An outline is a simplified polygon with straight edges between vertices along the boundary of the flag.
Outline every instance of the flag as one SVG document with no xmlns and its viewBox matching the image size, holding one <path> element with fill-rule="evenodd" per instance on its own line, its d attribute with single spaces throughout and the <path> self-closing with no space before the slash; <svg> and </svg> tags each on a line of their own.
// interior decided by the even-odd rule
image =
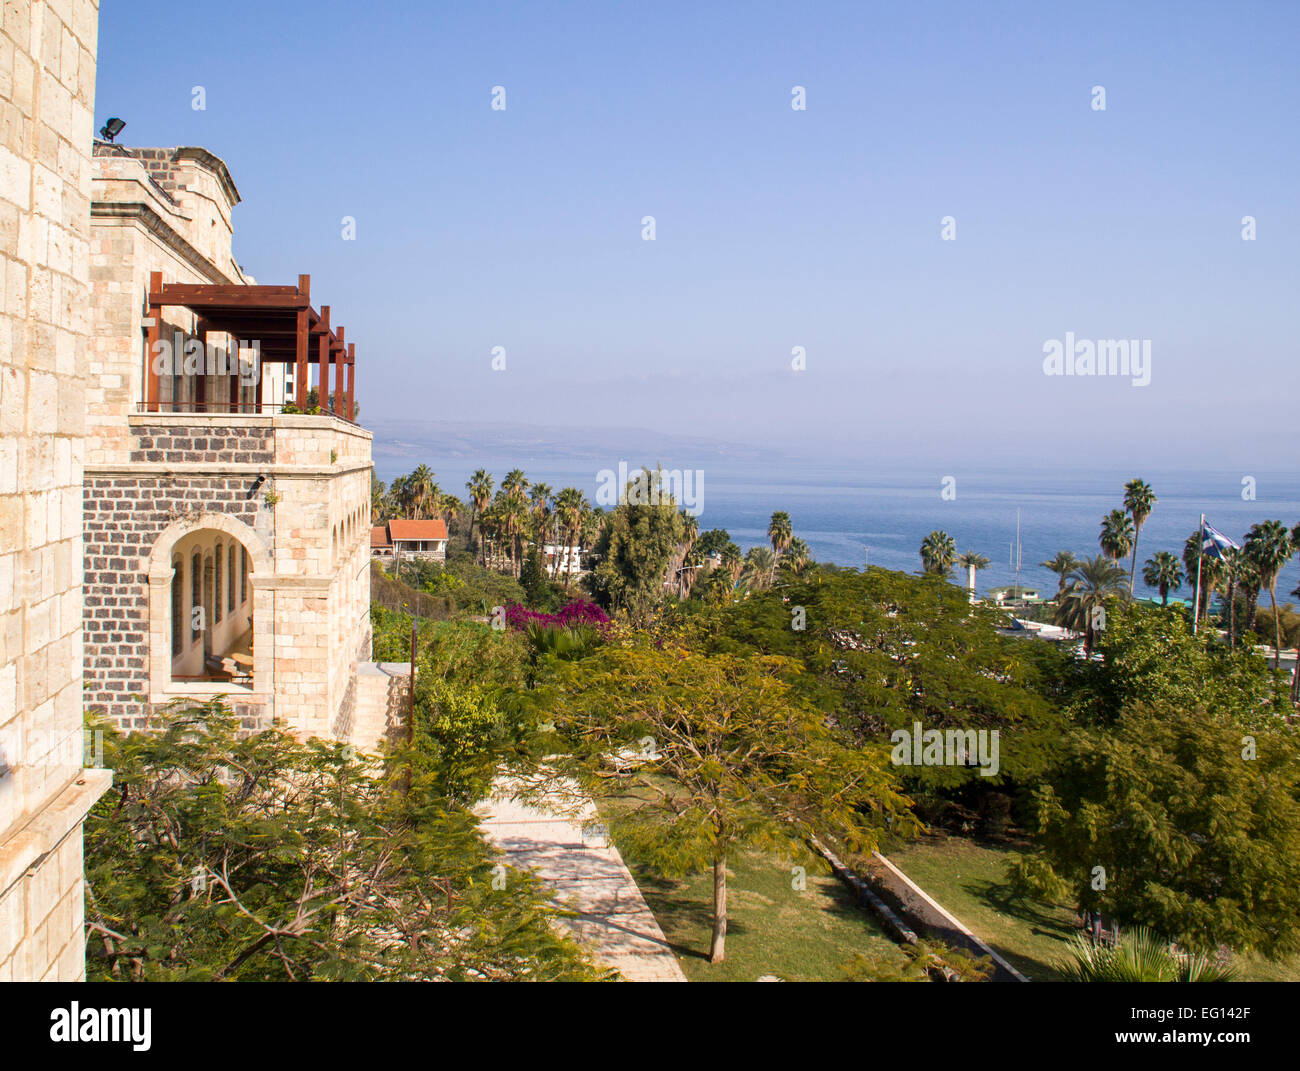
<svg viewBox="0 0 1300 1071">
<path fill-rule="evenodd" d="M 1221 560 L 1226 549 L 1241 549 L 1240 544 L 1227 537 L 1207 523 L 1202 522 L 1202 551 L 1208 556 Z"/>
</svg>

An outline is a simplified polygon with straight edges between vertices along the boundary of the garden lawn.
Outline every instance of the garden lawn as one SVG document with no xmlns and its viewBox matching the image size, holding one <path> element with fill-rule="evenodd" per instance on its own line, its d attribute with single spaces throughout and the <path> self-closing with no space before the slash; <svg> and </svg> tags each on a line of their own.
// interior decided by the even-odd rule
<svg viewBox="0 0 1300 1071">
<path fill-rule="evenodd" d="M 844 967 L 861 954 L 872 962 L 900 968 L 907 959 L 818 856 L 807 855 L 797 863 L 781 858 L 778 852 L 734 850 L 728 865 L 728 925 L 725 962 L 713 966 L 708 960 L 712 928 L 712 869 L 677 879 L 660 878 L 632 848 L 619 845 L 625 861 L 690 981 L 752 981 L 771 975 L 786 981 L 845 981 Z M 625 810 L 625 803 L 607 798 L 598 805 L 610 814 Z M 803 891 L 794 889 L 796 864 L 806 869 Z"/>
<path fill-rule="evenodd" d="M 712 871 L 708 871 L 676 881 L 657 879 L 629 858 L 625 860 L 690 981 L 753 981 L 770 974 L 787 981 L 844 981 L 843 966 L 859 953 L 903 964 L 905 957 L 832 874 L 815 872 L 809 863 L 805 891 L 792 889 L 792 864 L 764 852 L 738 852 L 728 870 L 728 927 L 725 962 L 714 966 L 707 961 L 712 927 Z"/>
<path fill-rule="evenodd" d="M 1061 980 L 1055 964 L 1067 956 L 1067 941 L 1078 932 L 1074 910 L 1066 903 L 1052 907 L 1011 898 L 1005 878 L 1015 848 L 938 835 L 927 836 L 908 845 L 884 851 L 889 859 L 929 894 L 1033 981 Z M 1236 959 L 1242 981 L 1278 980 L 1300 981 L 1300 956 L 1275 963 L 1247 954 Z"/>
</svg>

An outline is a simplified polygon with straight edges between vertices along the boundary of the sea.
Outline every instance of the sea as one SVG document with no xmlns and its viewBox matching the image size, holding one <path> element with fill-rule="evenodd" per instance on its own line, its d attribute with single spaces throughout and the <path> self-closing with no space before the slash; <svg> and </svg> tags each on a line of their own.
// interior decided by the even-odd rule
<svg viewBox="0 0 1300 1071">
<path fill-rule="evenodd" d="M 1082 558 L 1099 553 L 1098 536 L 1103 515 L 1122 506 L 1124 482 L 1138 474 L 1151 485 L 1158 499 L 1139 536 L 1137 594 L 1156 597 L 1140 579 L 1143 561 L 1163 549 L 1181 559 L 1184 542 L 1196 529 L 1201 518 L 1239 543 L 1253 522 L 1276 518 L 1289 528 L 1300 521 L 1300 477 L 1293 473 L 1054 467 L 1049 464 L 944 470 L 886 463 L 844 464 L 802 459 L 775 462 L 723 459 L 689 470 L 689 488 L 701 531 L 723 527 L 743 550 L 767 542 L 767 522 L 775 509 L 789 512 L 795 534 L 806 541 L 815 560 L 846 566 L 872 565 L 911 573 L 920 570 L 919 546 L 927 533 L 939 528 L 953 537 L 959 552 L 974 551 L 990 558 L 990 565 L 977 574 L 977 591 L 1018 582 L 1048 597 L 1056 590 L 1057 577 L 1039 564 L 1065 549 Z M 581 489 L 593 503 L 617 465 L 608 458 L 488 458 L 438 457 L 435 450 L 422 459 L 383 457 L 376 443 L 376 470 L 385 483 L 424 460 L 444 491 L 462 494 L 470 474 L 481 466 L 499 478 L 513 467 L 523 468 L 530 481 Z M 1300 564 L 1293 558 L 1278 577 L 1278 603 L 1298 601 L 1291 593 L 1300 585 Z M 1191 600 L 1194 577 L 1169 597 Z M 954 582 L 966 585 L 964 570 L 954 569 Z M 642 462 L 630 460 L 632 472 Z"/>
</svg>

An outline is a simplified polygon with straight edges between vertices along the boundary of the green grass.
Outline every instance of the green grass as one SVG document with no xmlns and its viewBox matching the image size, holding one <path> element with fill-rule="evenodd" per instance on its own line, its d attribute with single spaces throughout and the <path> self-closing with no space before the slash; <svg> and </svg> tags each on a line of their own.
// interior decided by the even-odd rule
<svg viewBox="0 0 1300 1071">
<path fill-rule="evenodd" d="M 1064 903 L 1053 907 L 1011 899 L 1004 878 L 1015 848 L 941 836 L 928 836 L 906 846 L 884 852 L 892 862 L 1032 981 L 1062 980 L 1054 965 L 1067 954 L 1066 943 L 1077 930 L 1074 910 Z M 1242 981 L 1300 981 L 1300 956 L 1274 963 L 1252 954 L 1237 958 Z"/>
<path fill-rule="evenodd" d="M 1012 901 L 1004 883 L 1012 849 L 982 845 L 965 839 L 927 836 L 906 846 L 885 852 L 888 858 L 923 889 L 1031 980 L 1062 980 L 1053 964 L 1065 955 L 1068 940 L 1077 930 L 1074 912 L 1067 906 L 1050 907 L 1026 901 Z"/>
<path fill-rule="evenodd" d="M 845 981 L 844 966 L 861 953 L 871 962 L 900 968 L 907 959 L 820 858 L 813 856 L 790 862 L 775 852 L 754 850 L 733 852 L 728 864 L 728 924 L 725 961 L 713 966 L 708 959 L 712 928 L 712 869 L 675 880 L 659 877 L 631 847 L 619 844 L 623 857 L 689 981 L 753 981 L 769 975 L 788 981 Z M 599 805 L 607 814 L 624 811 L 627 804 L 606 798 Z M 805 867 L 804 890 L 795 890 L 793 866 Z"/>
<path fill-rule="evenodd" d="M 626 861 L 690 981 L 754 981 L 766 974 L 789 981 L 825 981 L 845 979 L 842 967 L 859 953 L 901 963 L 905 958 L 865 911 L 857 907 L 852 896 L 832 874 L 808 871 L 804 892 L 792 889 L 792 864 L 766 852 L 740 852 L 728 869 L 728 930 L 725 962 L 714 966 L 707 961 L 712 921 L 712 871 L 674 881 L 658 879 L 631 860 Z"/>
</svg>

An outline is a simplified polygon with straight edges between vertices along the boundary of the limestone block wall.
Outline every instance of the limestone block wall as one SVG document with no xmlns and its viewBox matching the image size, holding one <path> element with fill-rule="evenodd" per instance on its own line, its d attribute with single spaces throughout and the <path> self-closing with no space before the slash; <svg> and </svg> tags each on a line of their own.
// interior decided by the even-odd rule
<svg viewBox="0 0 1300 1071">
<path fill-rule="evenodd" d="M 94 0 L 17 0 L 0 5 L 0 979 L 80 978 L 83 968 L 79 924 L 82 884 L 80 853 L 82 819 L 106 778 L 85 778 L 81 769 L 81 468 L 84 456 L 86 355 L 91 329 L 89 306 L 90 159 L 98 10 Z"/>
<path fill-rule="evenodd" d="M 350 737 L 352 743 L 361 751 L 378 753 L 384 743 L 395 743 L 405 731 L 410 692 L 410 663 L 380 663 L 366 662 L 359 666 L 356 684 L 355 712 Z"/>
<path fill-rule="evenodd" d="M 104 465 L 126 461 L 132 445 L 127 420 L 144 396 L 147 294 L 151 272 L 160 270 L 167 282 L 234 284 L 248 281 L 231 257 L 230 210 L 239 199 L 221 161 L 201 149 L 127 149 L 99 144 L 93 160 L 90 261 L 91 298 L 96 326 L 89 351 L 87 394 L 87 464 Z M 194 317 L 182 309 L 168 309 L 164 316 L 163 337 L 171 339 L 177 330 L 188 336 L 195 329 Z M 219 335 L 210 341 L 221 346 L 225 340 Z"/>
</svg>

